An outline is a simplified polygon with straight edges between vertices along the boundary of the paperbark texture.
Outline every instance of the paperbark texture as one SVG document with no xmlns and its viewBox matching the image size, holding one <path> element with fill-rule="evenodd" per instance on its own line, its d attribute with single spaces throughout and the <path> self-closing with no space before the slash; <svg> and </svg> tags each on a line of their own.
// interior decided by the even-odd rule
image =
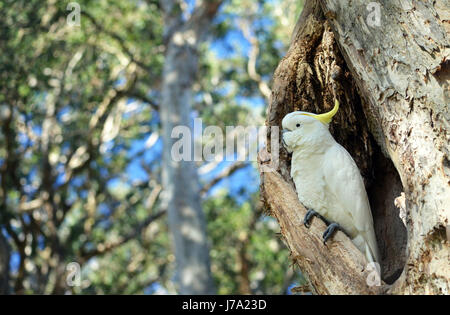
<svg viewBox="0 0 450 315">
<path fill-rule="evenodd" d="M 163 207 L 167 208 L 170 231 L 173 239 L 177 270 L 176 280 L 180 294 L 215 294 L 210 268 L 209 248 L 206 235 L 206 224 L 200 198 L 200 191 L 196 166 L 194 161 L 176 161 L 171 153 L 173 145 L 176 139 L 172 138 L 172 132 L 175 126 L 191 127 L 191 117 L 192 87 L 196 77 L 198 62 L 197 48 L 203 40 L 207 30 L 220 5 L 221 1 L 204 1 L 199 3 L 190 17 L 186 20 L 177 1 L 169 1 L 163 0 L 161 5 L 165 13 L 166 52 L 163 73 L 162 100 L 160 112 L 163 131 L 162 137 L 164 142 L 162 180 L 164 189 L 163 196 Z M 173 137 L 181 136 L 177 134 Z"/>
<path fill-rule="evenodd" d="M 374 2 L 379 7 L 379 24 L 374 9 L 365 1 L 328 1 L 308 0 L 295 28 L 290 49 L 274 74 L 271 103 L 268 109 L 267 125 L 279 126 L 284 115 L 296 109 L 319 113 L 330 110 L 336 97 L 342 106 L 330 127 L 335 138 L 351 153 L 363 175 L 371 203 L 378 243 L 382 257 L 381 268 L 384 282 L 380 287 L 367 286 L 367 273 L 359 268 L 356 250 L 344 235 L 339 233 L 330 244 L 328 252 L 317 241 L 311 242 L 304 240 L 320 238 L 323 227 L 316 219 L 310 231 L 299 222 L 287 224 L 288 218 L 304 216 L 304 209 L 293 200 L 282 199 L 295 191 L 289 173 L 289 156 L 282 149 L 278 173 L 262 173 L 261 189 L 263 199 L 270 210 L 279 220 L 283 235 L 293 253 L 293 258 L 310 279 L 316 293 L 341 293 L 448 294 L 450 276 L 448 231 L 450 206 L 449 83 L 450 63 L 449 24 L 450 8 L 449 1 L 419 1 L 397 0 Z M 278 181 L 276 186 L 287 185 L 285 191 L 277 191 L 273 184 Z M 260 158 L 262 164 L 268 160 Z"/>
</svg>

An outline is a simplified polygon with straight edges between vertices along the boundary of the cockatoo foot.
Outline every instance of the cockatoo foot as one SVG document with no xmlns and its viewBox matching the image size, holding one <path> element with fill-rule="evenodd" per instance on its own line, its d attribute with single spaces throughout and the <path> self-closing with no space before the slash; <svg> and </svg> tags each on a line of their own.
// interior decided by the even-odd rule
<svg viewBox="0 0 450 315">
<path fill-rule="evenodd" d="M 340 225 L 334 222 L 330 224 L 329 224 L 326 230 L 324 231 L 323 236 L 323 244 L 327 244 L 325 243 L 335 234 L 337 230 L 339 230 L 345 233 L 345 232 Z"/>
<path fill-rule="evenodd" d="M 308 228 L 310 227 L 311 221 L 314 216 L 320 218 L 326 222 L 326 220 L 317 212 L 309 208 L 304 218 L 303 222 L 305 227 Z"/>
</svg>

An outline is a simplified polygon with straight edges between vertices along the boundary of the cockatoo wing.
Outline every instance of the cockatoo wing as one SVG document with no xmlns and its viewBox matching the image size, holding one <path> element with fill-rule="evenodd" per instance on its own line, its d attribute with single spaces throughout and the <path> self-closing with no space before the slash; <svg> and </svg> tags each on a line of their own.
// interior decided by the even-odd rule
<svg viewBox="0 0 450 315">
<path fill-rule="evenodd" d="M 379 263 L 378 249 L 373 226 L 373 220 L 367 195 L 362 177 L 356 164 L 350 154 L 340 144 L 336 143 L 326 152 L 323 164 L 323 168 L 326 186 L 328 191 L 332 193 L 339 204 L 348 216 L 343 216 L 352 222 L 337 222 L 342 226 L 349 225 L 357 231 L 357 235 L 352 235 L 353 238 L 362 237 L 369 248 L 372 258 Z"/>
</svg>

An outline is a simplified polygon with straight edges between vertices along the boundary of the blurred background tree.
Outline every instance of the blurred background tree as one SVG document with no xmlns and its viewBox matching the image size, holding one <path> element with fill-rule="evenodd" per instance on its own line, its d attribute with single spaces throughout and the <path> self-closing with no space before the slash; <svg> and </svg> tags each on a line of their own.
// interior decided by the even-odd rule
<svg viewBox="0 0 450 315">
<path fill-rule="evenodd" d="M 163 157 L 163 140 L 161 109 L 165 65 L 170 34 L 166 12 L 158 1 L 81 0 L 76 2 L 81 10 L 79 26 L 67 22 L 74 10 L 67 1 L 46 0 L 0 0 L 0 187 L 0 292 L 21 294 L 42 293 L 49 294 L 178 293 L 180 286 L 175 267 L 175 258 L 165 205 L 161 202 Z M 264 125 L 264 110 L 270 95 L 270 77 L 288 46 L 293 27 L 302 7 L 302 1 L 263 0 L 227 0 L 222 3 L 212 20 L 203 40 L 194 47 L 198 62 L 191 84 L 190 117 L 202 117 L 204 126 Z M 278 227 L 274 219 L 265 216 L 258 195 L 259 179 L 253 162 L 198 162 L 195 166 L 200 186 L 197 195 L 205 214 L 205 226 L 214 291 L 220 294 L 259 293 L 286 294 L 289 286 L 304 280 L 288 264 L 288 251 L 277 236 Z M 186 21 L 206 3 L 193 1 L 176 1 L 177 23 Z M 73 261 L 80 266 L 80 282 L 71 287 L 66 280 L 77 279 L 66 266 Z"/>
</svg>

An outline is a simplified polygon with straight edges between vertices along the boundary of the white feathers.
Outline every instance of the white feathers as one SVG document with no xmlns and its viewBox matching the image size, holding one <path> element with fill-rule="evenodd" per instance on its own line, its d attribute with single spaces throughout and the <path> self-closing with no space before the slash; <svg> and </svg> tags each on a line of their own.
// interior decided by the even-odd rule
<svg viewBox="0 0 450 315">
<path fill-rule="evenodd" d="M 292 158 L 291 175 L 295 183 L 299 199 L 307 208 L 314 210 L 330 221 L 338 223 L 352 239 L 354 243 L 365 255 L 369 262 L 380 262 L 373 225 L 373 221 L 369 203 L 363 180 L 354 161 L 348 152 L 334 140 L 328 129 L 328 125 L 314 118 L 314 114 L 301 112 L 295 112 L 286 115 L 282 122 L 283 130 L 283 141 L 288 150 L 293 153 Z"/>
</svg>

